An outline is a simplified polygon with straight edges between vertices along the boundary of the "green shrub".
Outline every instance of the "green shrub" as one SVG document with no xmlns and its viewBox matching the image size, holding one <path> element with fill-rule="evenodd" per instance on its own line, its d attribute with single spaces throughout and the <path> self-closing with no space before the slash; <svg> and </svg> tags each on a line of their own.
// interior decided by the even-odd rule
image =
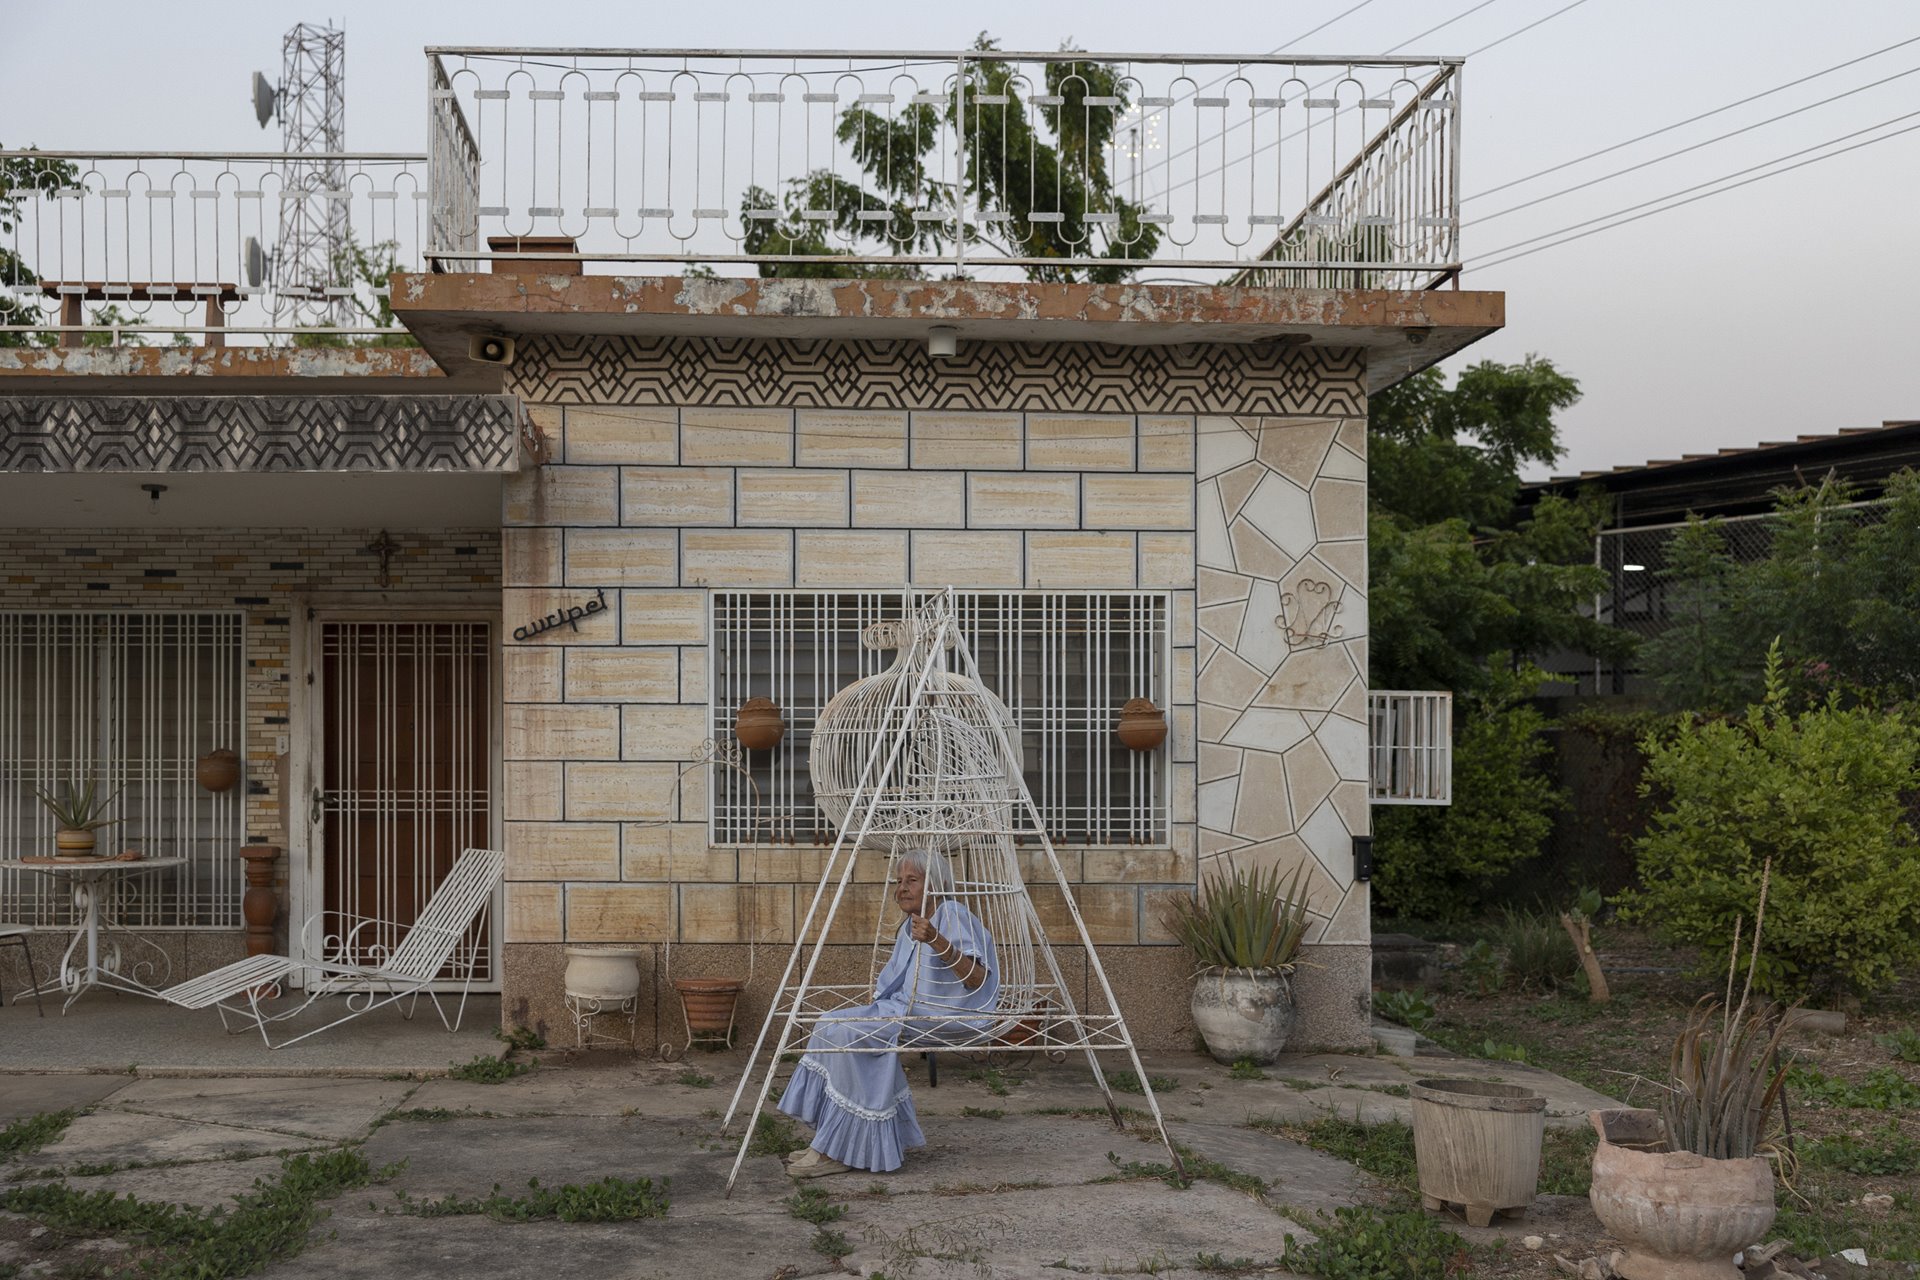
<svg viewBox="0 0 1920 1280">
<path fill-rule="evenodd" d="M 1843 707 L 1833 698 L 1797 714 L 1789 709 L 1778 643 L 1768 650 L 1765 699 L 1739 719 L 1687 721 L 1668 740 L 1648 740 L 1646 785 L 1666 799 L 1637 845 L 1643 888 L 1625 894 L 1625 916 L 1654 925 L 1673 939 L 1697 945 L 1716 969 L 1732 944 L 1736 919 L 1750 915 L 1764 864 L 1771 859 L 1772 891 L 1755 988 L 1774 996 L 1876 991 L 1920 960 L 1920 849 L 1903 811 L 1902 794 L 1915 786 L 1920 735 L 1901 714 Z"/>
<path fill-rule="evenodd" d="M 1499 991 L 1506 981 L 1505 957 L 1486 938 L 1479 938 L 1462 951 L 1459 968 L 1463 980 L 1475 995 L 1486 996 Z"/>
<path fill-rule="evenodd" d="M 1403 991 L 1378 992 L 1373 995 L 1373 1010 L 1380 1016 L 1418 1032 L 1423 1031 L 1431 1024 L 1436 1015 L 1436 1009 L 1431 999 L 1421 992 Z"/>
<path fill-rule="evenodd" d="M 1541 674 L 1529 668 L 1521 673 L 1500 673 L 1487 694 L 1460 701 L 1453 753 L 1451 805 L 1441 806 L 1383 806 L 1375 811 L 1375 861 L 1373 891 L 1381 912 L 1394 916 L 1446 921 L 1474 913 L 1482 895 L 1503 873 L 1538 854 L 1565 795 L 1545 770 L 1551 747 L 1543 734 L 1546 718 L 1527 701 L 1539 686 Z"/>
<path fill-rule="evenodd" d="M 1903 1028 L 1893 1033 L 1876 1037 L 1876 1043 L 1897 1059 L 1909 1063 L 1920 1064 L 1920 1031 L 1910 1028 Z"/>
<path fill-rule="evenodd" d="M 1572 985 L 1583 971 L 1571 937 L 1554 917 L 1517 911 L 1509 907 L 1503 910 L 1503 918 L 1494 928 L 1495 943 L 1505 954 L 1505 974 L 1525 988 L 1543 992 L 1555 991 Z"/>
<path fill-rule="evenodd" d="M 1459 1274 L 1466 1250 L 1461 1240 L 1424 1212 L 1413 1210 L 1387 1212 L 1367 1207 L 1341 1207 L 1331 1217 L 1321 1214 L 1313 1225 L 1320 1238 L 1306 1245 L 1288 1233 L 1282 1265 L 1325 1280 L 1443 1280 L 1451 1274 Z"/>
</svg>

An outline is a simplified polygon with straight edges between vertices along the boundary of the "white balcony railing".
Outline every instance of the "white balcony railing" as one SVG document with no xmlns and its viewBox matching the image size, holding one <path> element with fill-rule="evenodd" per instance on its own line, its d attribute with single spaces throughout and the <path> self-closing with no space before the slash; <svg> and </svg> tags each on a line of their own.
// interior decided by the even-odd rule
<svg viewBox="0 0 1920 1280">
<path fill-rule="evenodd" d="M 704 264 L 834 263 L 928 275 L 1216 281 L 1226 275 L 1260 284 L 1427 288 L 1458 273 L 1459 59 L 1434 58 L 1214 57 L 981 51 L 921 53 L 429 48 L 434 207 L 429 261 L 457 270 L 489 258 Z"/>
<path fill-rule="evenodd" d="M 0 332 L 77 345 L 83 329 L 146 335 L 164 342 L 174 333 L 219 337 L 229 332 L 368 334 L 381 328 L 383 278 L 388 269 L 419 269 L 430 211 L 424 154 L 181 153 L 0 151 L 0 302 L 9 303 Z"/>
<path fill-rule="evenodd" d="M 1452 694 L 1448 691 L 1369 691 L 1370 765 L 1370 799 L 1373 804 L 1441 805 L 1451 804 L 1452 721 Z"/>
</svg>

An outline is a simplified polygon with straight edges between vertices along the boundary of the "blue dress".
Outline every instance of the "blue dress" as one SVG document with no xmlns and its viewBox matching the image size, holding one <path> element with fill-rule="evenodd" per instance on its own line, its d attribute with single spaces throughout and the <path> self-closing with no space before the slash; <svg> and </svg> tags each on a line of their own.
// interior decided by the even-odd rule
<svg viewBox="0 0 1920 1280">
<path fill-rule="evenodd" d="M 897 1052 L 873 1052 L 947 1042 L 991 1025 L 991 1017 L 933 1023 L 912 1018 L 916 1014 L 990 1011 L 998 995 L 998 974 L 993 939 L 972 912 L 951 898 L 938 904 L 931 918 L 935 928 L 960 955 L 971 957 L 988 971 L 984 983 L 970 992 L 934 954 L 931 946 L 912 941 L 907 920 L 902 920 L 891 956 L 875 981 L 874 1002 L 833 1012 L 814 1026 L 805 1053 L 778 1104 L 781 1111 L 814 1127 L 813 1148 L 853 1168 L 885 1173 L 901 1166 L 906 1149 L 925 1145 Z M 856 1047 L 869 1052 L 832 1052 Z"/>
</svg>

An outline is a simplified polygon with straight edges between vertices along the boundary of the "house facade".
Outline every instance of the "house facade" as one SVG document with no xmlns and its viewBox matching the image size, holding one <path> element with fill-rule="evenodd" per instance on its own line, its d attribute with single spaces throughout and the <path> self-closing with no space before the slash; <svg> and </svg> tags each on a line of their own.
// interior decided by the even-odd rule
<svg viewBox="0 0 1920 1280">
<path fill-rule="evenodd" d="M 1367 677 L 1366 420 L 1368 396 L 1500 327 L 1504 302 L 1425 262 L 1351 264 L 1351 248 L 1224 284 L 646 275 L 590 240 L 514 238 L 483 253 L 490 195 L 446 201 L 442 172 L 431 204 L 460 234 L 389 281 L 391 311 L 419 348 L 231 345 L 0 347 L 0 829 L 19 848 L 50 837 L 31 790 L 92 773 L 118 791 L 114 843 L 186 861 L 136 879 L 121 915 L 176 977 L 205 970 L 242 949 L 240 847 L 277 849 L 278 946 L 312 947 L 300 923 L 371 915 L 402 929 L 463 846 L 503 847 L 507 882 L 481 947 L 507 1023 L 570 1035 L 563 984 L 568 946 L 632 946 L 640 957 L 639 1043 L 683 1041 L 674 976 L 750 976 L 741 1018 L 758 1020 L 799 931 L 834 837 L 811 800 L 806 735 L 828 696 L 891 659 L 857 639 L 923 592 L 952 588 L 983 677 L 1016 716 L 1026 777 L 1062 858 L 1066 886 L 1029 879 L 1043 926 L 1068 941 L 1070 893 L 1140 1042 L 1186 1048 L 1189 962 L 1160 923 L 1164 902 L 1231 868 L 1279 867 L 1307 893 L 1314 922 L 1297 984 L 1299 1045 L 1348 1049 L 1368 1043 L 1369 905 L 1356 854 L 1372 801 Z M 756 697 L 777 707 L 785 734 L 735 770 L 700 763 Z M 873 949 L 876 900 L 821 938 L 829 969 L 859 974 Z M 70 908 L 28 873 L 3 886 L 32 924 L 57 933 Z M 1120 708 L 1138 698 L 1166 713 L 1165 741 L 1136 752 L 1115 737 Z M 240 784 L 211 790 L 199 765 L 219 748 L 240 756 Z M 1102 1003 L 1074 947 L 1058 947 L 1076 998 Z M 1409 98 L 1378 135 L 1380 149 L 1421 114 Z M 1382 219 L 1335 181 L 1341 217 Z M 878 900 L 885 864 L 858 872 Z"/>
</svg>

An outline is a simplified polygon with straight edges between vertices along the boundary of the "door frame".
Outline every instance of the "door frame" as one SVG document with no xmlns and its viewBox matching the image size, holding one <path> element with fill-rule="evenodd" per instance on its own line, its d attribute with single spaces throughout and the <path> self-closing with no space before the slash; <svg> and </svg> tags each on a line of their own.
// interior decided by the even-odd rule
<svg viewBox="0 0 1920 1280">
<path fill-rule="evenodd" d="M 416 597 L 416 604 L 402 612 L 370 605 L 360 596 L 351 603 L 330 603 L 324 595 L 296 602 L 296 611 L 305 621 L 293 627 L 288 767 L 284 776 L 283 812 L 288 836 L 289 956 L 296 961 L 307 960 L 304 924 L 324 907 L 325 889 L 321 844 L 315 840 L 310 806 L 319 763 L 324 760 L 324 708 L 319 697 L 320 628 L 326 623 L 375 621 L 394 623 L 485 622 L 491 626 L 488 747 L 490 792 L 489 839 L 491 848 L 504 848 L 503 677 L 502 610 L 497 602 L 476 603 L 470 598 L 428 596 Z M 504 881 L 493 890 L 489 926 L 491 980 L 472 984 L 474 992 L 500 992 L 505 926 Z M 435 983 L 429 990 L 461 990 L 460 983 Z M 306 986 L 306 969 L 293 974 L 293 986 Z"/>
</svg>

